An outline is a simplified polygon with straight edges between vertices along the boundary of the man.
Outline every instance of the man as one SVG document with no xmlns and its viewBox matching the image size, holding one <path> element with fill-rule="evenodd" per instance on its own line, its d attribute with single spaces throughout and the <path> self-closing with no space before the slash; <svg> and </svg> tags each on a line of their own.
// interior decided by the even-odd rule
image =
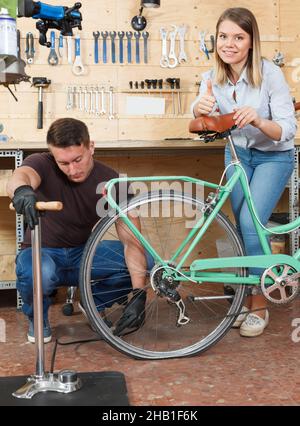
<svg viewBox="0 0 300 426">
<path fill-rule="evenodd" d="M 23 311 L 29 320 L 28 340 L 34 344 L 33 309 L 32 257 L 30 231 L 38 222 L 39 213 L 35 208 L 36 201 L 61 201 L 64 207 L 61 212 L 47 212 L 42 218 L 42 263 L 44 343 L 51 341 L 52 334 L 48 319 L 49 296 L 59 285 L 78 286 L 80 262 L 84 246 L 95 224 L 99 219 L 96 210 L 97 203 L 101 197 L 97 190 L 98 184 L 119 176 L 114 170 L 93 159 L 94 149 L 94 142 L 90 141 L 88 129 L 83 122 L 70 118 L 56 120 L 50 127 L 47 136 L 48 153 L 39 153 L 31 155 L 25 159 L 21 167 L 15 170 L 6 188 L 17 213 L 22 214 L 29 227 L 26 231 L 22 248 L 16 259 L 17 288 L 23 300 Z M 117 333 L 121 333 L 125 328 L 139 326 L 143 324 L 146 293 L 144 289 L 147 261 L 144 251 L 121 220 L 116 227 L 120 241 L 103 241 L 98 248 L 97 257 L 99 264 L 93 265 L 100 279 L 102 274 L 106 279 L 109 262 L 114 262 L 114 255 L 122 259 L 123 274 L 108 276 L 109 284 L 121 288 L 133 288 L 133 296 L 125 308 L 123 315 L 116 325 Z M 102 297 L 101 306 L 105 308 L 105 295 L 101 296 L 100 287 L 97 293 L 97 305 Z M 131 217 L 132 222 L 139 228 L 139 219 Z M 106 250 L 109 245 L 114 244 L 113 250 Z M 125 269 L 130 274 L 124 274 Z M 106 267 L 106 274 L 102 271 Z"/>
</svg>

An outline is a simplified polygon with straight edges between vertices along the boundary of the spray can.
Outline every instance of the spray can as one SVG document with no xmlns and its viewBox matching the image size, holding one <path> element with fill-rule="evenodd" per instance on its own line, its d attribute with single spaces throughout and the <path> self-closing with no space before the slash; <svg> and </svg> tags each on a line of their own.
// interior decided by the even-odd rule
<svg viewBox="0 0 300 426">
<path fill-rule="evenodd" d="M 17 37 L 16 19 L 12 18 L 9 14 L 8 10 L 5 8 L 1 8 L 0 11 L 0 56 L 6 56 L 11 55 L 16 57 L 18 56 Z"/>
</svg>

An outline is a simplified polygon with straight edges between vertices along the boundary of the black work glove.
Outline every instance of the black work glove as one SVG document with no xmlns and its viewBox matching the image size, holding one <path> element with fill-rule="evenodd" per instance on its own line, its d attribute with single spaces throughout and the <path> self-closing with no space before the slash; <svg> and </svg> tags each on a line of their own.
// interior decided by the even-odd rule
<svg viewBox="0 0 300 426">
<path fill-rule="evenodd" d="M 37 201 L 36 195 L 33 189 L 30 185 L 22 185 L 15 190 L 12 200 L 13 205 L 15 209 L 18 214 L 23 214 L 25 222 L 29 225 L 30 229 L 34 229 L 34 226 L 38 224 L 38 220 L 39 214 L 38 210 L 36 210 L 35 205 Z"/>
<path fill-rule="evenodd" d="M 138 329 L 142 326 L 145 320 L 145 311 L 146 295 L 146 291 L 142 289 L 134 289 L 133 292 L 133 296 L 127 304 L 124 309 L 123 313 L 121 317 L 117 323 L 114 331 L 114 335 L 120 336 L 121 333 L 127 328 L 134 328 Z"/>
</svg>

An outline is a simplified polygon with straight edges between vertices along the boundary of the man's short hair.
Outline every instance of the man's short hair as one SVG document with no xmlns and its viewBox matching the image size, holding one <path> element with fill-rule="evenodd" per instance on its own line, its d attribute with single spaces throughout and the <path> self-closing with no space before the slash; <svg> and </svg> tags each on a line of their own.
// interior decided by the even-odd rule
<svg viewBox="0 0 300 426">
<path fill-rule="evenodd" d="M 86 125 L 81 121 L 76 119 L 70 118 L 63 118 L 57 120 L 53 122 L 49 129 L 47 133 L 47 144 L 59 148 L 66 148 L 72 146 L 78 146 L 83 145 L 89 148 L 90 142 L 90 137 L 88 129 Z"/>
</svg>

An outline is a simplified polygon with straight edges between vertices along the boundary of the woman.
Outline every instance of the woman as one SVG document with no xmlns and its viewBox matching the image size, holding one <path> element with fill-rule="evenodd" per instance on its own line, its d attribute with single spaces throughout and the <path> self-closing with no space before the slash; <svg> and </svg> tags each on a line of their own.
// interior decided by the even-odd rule
<svg viewBox="0 0 300 426">
<path fill-rule="evenodd" d="M 214 70 L 204 73 L 199 95 L 192 106 L 195 117 L 216 113 L 225 114 L 235 111 L 234 119 L 237 129 L 232 132 L 238 155 L 247 174 L 254 203 L 261 222 L 265 225 L 278 201 L 293 171 L 294 139 L 297 128 L 293 104 L 286 81 L 280 68 L 262 57 L 258 25 L 252 12 L 244 8 L 229 8 L 220 16 L 216 29 L 216 62 Z M 244 307 L 233 326 L 240 327 L 241 336 L 253 337 L 262 334 L 269 321 L 266 298 L 255 288 L 247 298 Z M 238 231 L 243 241 L 247 255 L 258 255 L 263 253 L 239 183 L 233 191 L 231 198 L 232 207 L 235 217 Z M 225 150 L 225 166 L 232 160 L 228 145 Z M 228 168 L 227 179 L 233 174 L 233 168 Z M 251 269 L 250 273 L 262 273 L 261 269 Z"/>
</svg>

